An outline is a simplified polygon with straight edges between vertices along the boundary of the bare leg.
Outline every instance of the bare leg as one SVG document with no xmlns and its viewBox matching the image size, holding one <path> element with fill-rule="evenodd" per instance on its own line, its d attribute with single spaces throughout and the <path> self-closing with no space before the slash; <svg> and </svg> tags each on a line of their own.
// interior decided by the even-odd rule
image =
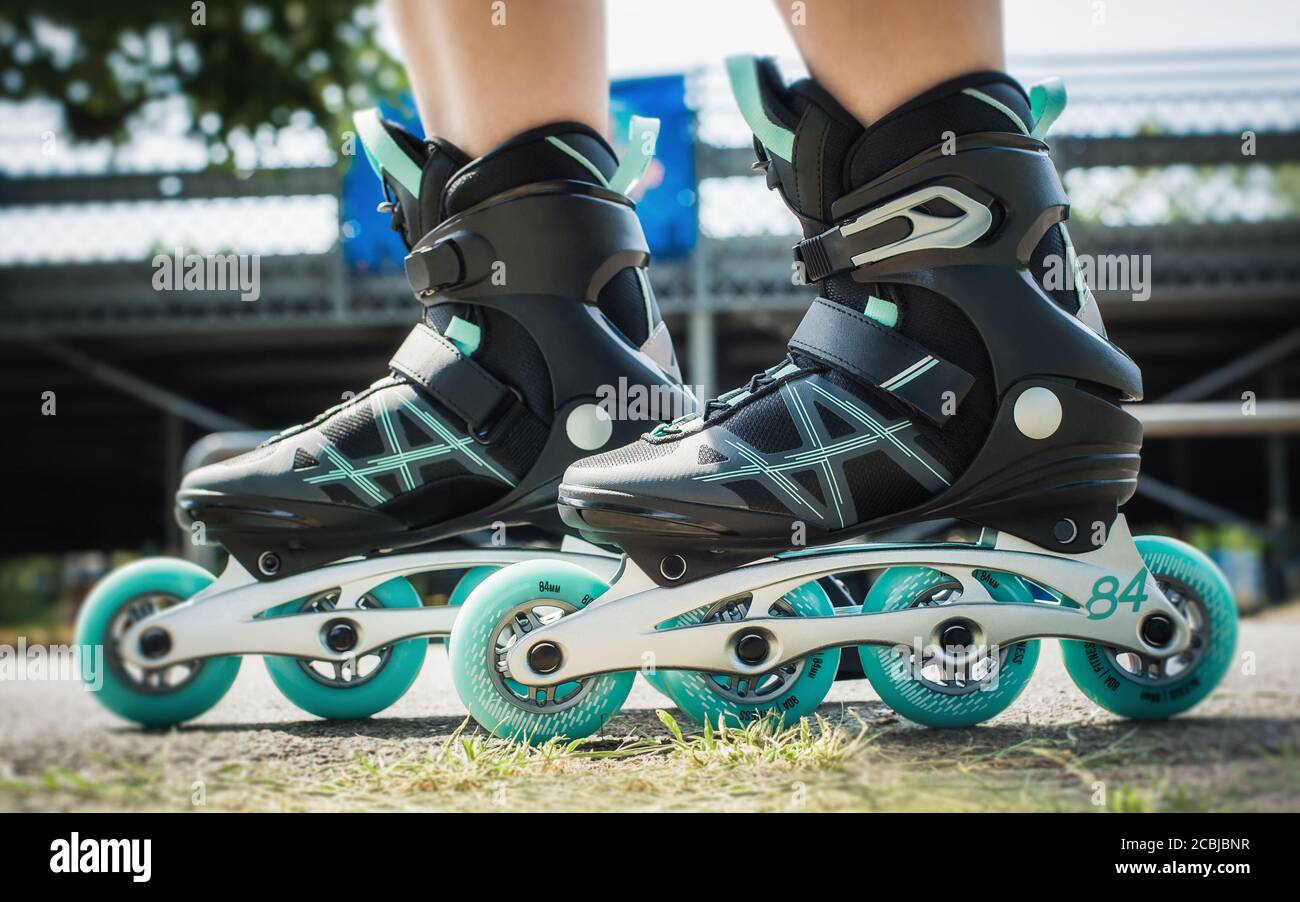
<svg viewBox="0 0 1300 902">
<path fill-rule="evenodd" d="M 605 134 L 608 126 L 608 87 L 605 45 L 605 13 L 603 0 L 517 0 L 494 4 L 486 0 L 387 0 L 425 131 L 447 138 L 472 156 L 480 155 L 503 141 L 530 128 L 557 121 L 576 121 Z"/>
<path fill-rule="evenodd" d="M 921 92 L 952 77 L 980 70 L 1004 68 L 1000 0 L 808 0 L 796 5 L 790 0 L 775 1 L 812 76 L 864 125 L 868 125 Z"/>
</svg>

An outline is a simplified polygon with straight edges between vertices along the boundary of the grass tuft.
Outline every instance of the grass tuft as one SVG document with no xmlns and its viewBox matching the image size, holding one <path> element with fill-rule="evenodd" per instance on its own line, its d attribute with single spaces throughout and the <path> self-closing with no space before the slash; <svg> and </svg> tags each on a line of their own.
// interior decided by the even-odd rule
<svg viewBox="0 0 1300 902">
<path fill-rule="evenodd" d="M 1300 783 L 1300 741 L 1258 751 L 1240 760 L 1184 760 L 1171 755 L 1162 730 L 1133 724 L 1100 731 L 1022 729 L 924 730 L 848 707 L 829 708 L 791 725 L 771 717 L 744 723 L 688 725 L 668 711 L 655 711 L 655 718 L 619 719 L 627 734 L 580 740 L 554 740 L 535 746 L 494 738 L 466 721 L 442 737 L 352 741 L 361 752 L 332 755 L 319 743 L 290 744 L 285 757 L 259 760 L 206 760 L 197 745 L 183 753 L 172 744 L 194 738 L 171 733 L 144 757 L 117 758 L 90 752 L 73 761 L 28 770 L 0 762 L 0 809 L 270 810 L 629 811 L 910 811 L 1063 810 L 1114 812 L 1294 808 Z"/>
</svg>

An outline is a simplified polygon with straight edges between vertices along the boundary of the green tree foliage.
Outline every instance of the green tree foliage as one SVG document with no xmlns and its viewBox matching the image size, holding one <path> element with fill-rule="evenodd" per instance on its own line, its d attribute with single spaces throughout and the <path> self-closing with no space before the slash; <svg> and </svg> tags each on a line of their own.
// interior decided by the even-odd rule
<svg viewBox="0 0 1300 902">
<path fill-rule="evenodd" d="M 125 139 L 132 118 L 153 101 L 180 96 L 190 109 L 190 131 L 213 145 L 228 145 L 233 132 L 253 134 L 266 126 L 281 127 L 305 118 L 336 134 L 350 109 L 380 100 L 394 101 L 406 85 L 402 68 L 375 43 L 376 14 L 373 0 L 289 0 L 285 2 L 252 2 L 248 0 L 130 0 L 126 2 L 91 2 L 87 0 L 45 0 L 0 11 L 0 97 L 12 100 L 43 98 L 61 104 L 69 134 L 76 139 Z"/>
</svg>

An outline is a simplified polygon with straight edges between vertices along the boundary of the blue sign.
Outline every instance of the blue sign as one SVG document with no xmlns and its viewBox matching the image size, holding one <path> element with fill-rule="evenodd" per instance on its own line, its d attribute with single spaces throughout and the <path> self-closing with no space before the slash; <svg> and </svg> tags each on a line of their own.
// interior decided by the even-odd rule
<svg viewBox="0 0 1300 902">
<path fill-rule="evenodd" d="M 673 75 L 615 81 L 611 86 L 611 118 L 615 149 L 622 155 L 627 142 L 630 116 L 657 117 L 661 122 L 655 157 L 643 178 L 632 192 L 654 259 L 684 258 L 694 248 L 698 235 L 698 200 L 695 168 L 692 113 L 685 104 L 685 77 Z M 343 178 L 341 218 L 345 257 L 352 268 L 364 271 L 401 270 L 406 252 L 399 235 L 392 229 L 390 216 L 375 209 L 382 198 L 379 183 L 359 148 Z M 418 135 L 424 134 L 410 104 L 405 112 L 384 107 L 383 115 Z"/>
<path fill-rule="evenodd" d="M 632 194 L 654 259 L 674 259 L 685 257 L 695 246 L 698 236 L 698 206 L 692 112 L 685 104 L 685 79 L 681 74 L 615 81 L 611 87 L 611 115 L 616 149 L 622 155 L 628 134 L 628 122 L 632 115 L 658 118 L 661 124 L 654 161 Z"/>
</svg>

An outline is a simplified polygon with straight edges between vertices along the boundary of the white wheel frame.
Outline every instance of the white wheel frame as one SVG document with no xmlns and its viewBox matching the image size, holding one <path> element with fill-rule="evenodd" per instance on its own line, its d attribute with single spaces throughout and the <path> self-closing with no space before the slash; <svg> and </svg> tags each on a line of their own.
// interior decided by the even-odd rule
<svg viewBox="0 0 1300 902">
<path fill-rule="evenodd" d="M 967 657 L 1029 639 L 1056 638 L 1091 641 L 1161 659 L 1184 651 L 1191 637 L 1187 621 L 1163 594 L 1138 552 L 1124 516 L 1118 516 L 1104 545 L 1094 551 L 1072 556 L 1046 549 L 1001 532 L 992 544 L 888 544 L 831 546 L 786 553 L 676 586 L 660 587 L 628 559 L 607 592 L 581 612 L 530 633 L 510 651 L 507 661 L 512 677 L 525 685 L 544 686 L 610 671 L 637 670 L 650 660 L 658 668 L 755 675 L 829 646 L 886 645 L 907 648 L 938 648 L 945 661 L 959 667 Z M 939 570 L 960 582 L 963 596 L 960 606 L 802 618 L 767 617 L 772 605 L 790 590 L 809 581 L 840 572 L 882 569 L 895 566 L 924 566 Z M 1140 604 L 1120 603 L 1105 617 L 1093 618 L 1085 608 L 1048 603 L 1012 604 L 995 602 L 973 571 L 987 570 L 1020 575 L 1084 606 L 1101 578 L 1112 577 L 1124 588 L 1141 576 L 1146 598 Z M 656 626 L 702 606 L 748 594 L 754 597 L 745 620 L 656 630 Z M 941 648 L 940 627 L 958 615 L 976 626 L 976 644 L 964 653 Z M 746 664 L 734 653 L 734 637 L 759 628 L 770 640 L 770 654 L 758 664 Z M 561 647 L 561 666 L 548 674 L 535 673 L 528 663 L 529 649 L 543 640 Z M 1159 649 L 1142 639 L 1140 624 L 1153 614 L 1161 614 L 1173 624 L 1173 640 Z"/>
<path fill-rule="evenodd" d="M 343 663 L 401 640 L 421 636 L 449 636 L 459 608 L 439 606 L 410 609 L 359 608 L 358 602 L 375 587 L 392 579 L 427 572 L 488 566 L 501 567 L 526 561 L 564 558 L 580 565 L 607 582 L 615 575 L 621 560 L 615 555 L 504 547 L 398 553 L 348 560 L 273 581 L 259 582 L 232 557 L 220 577 L 192 599 L 135 623 L 120 639 L 121 656 L 127 662 L 152 669 L 213 656 L 255 654 L 288 656 Z M 259 616 L 269 609 L 296 599 L 310 597 L 337 589 L 339 598 L 333 611 L 264 618 Z M 336 652 L 326 645 L 322 635 L 325 624 L 342 619 L 355 627 L 359 640 L 348 652 Z M 165 628 L 172 643 L 167 654 L 147 659 L 140 654 L 140 638 L 145 629 Z"/>
</svg>

